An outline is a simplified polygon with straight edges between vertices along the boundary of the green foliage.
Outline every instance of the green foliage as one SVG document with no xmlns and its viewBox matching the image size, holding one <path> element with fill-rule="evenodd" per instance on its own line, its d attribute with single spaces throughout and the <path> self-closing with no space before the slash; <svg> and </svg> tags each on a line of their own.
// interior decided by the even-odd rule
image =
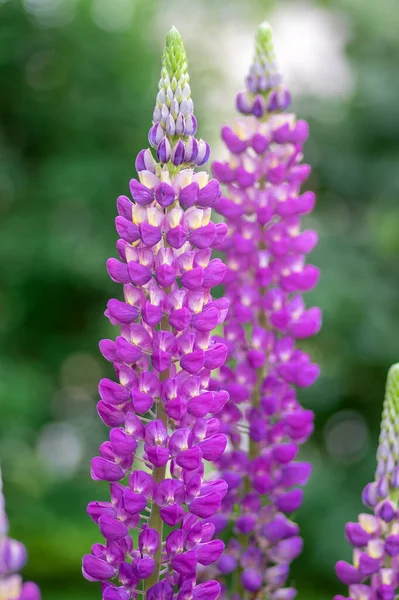
<svg viewBox="0 0 399 600">
<path fill-rule="evenodd" d="M 80 557 L 99 537 L 98 530 L 84 514 L 87 501 L 106 498 L 107 488 L 89 481 L 88 462 L 105 435 L 95 411 L 97 379 L 110 373 L 96 350 L 99 339 L 112 333 L 102 314 L 108 298 L 121 292 L 106 276 L 105 259 L 114 254 L 115 233 L 113 229 L 116 196 L 128 192 L 128 181 L 134 174 L 134 156 L 145 145 L 157 88 L 162 38 L 153 43 L 155 23 L 167 4 L 160 1 L 132 0 L 135 12 L 129 28 L 103 30 L 93 19 L 93 0 L 64 2 L 75 11 L 61 22 L 44 22 L 46 2 L 0 1 L 0 447 L 12 534 L 27 543 L 31 557 L 25 574 L 42 584 L 45 600 L 99 598 L 99 587 L 84 581 L 80 573 Z M 295 105 L 299 115 L 310 120 L 311 137 L 306 147 L 306 160 L 315 165 L 309 186 L 317 192 L 318 204 L 311 223 L 322 235 L 312 260 L 323 270 L 320 284 L 308 299 L 324 309 L 324 326 L 320 335 L 306 347 L 321 364 L 323 375 L 318 384 L 301 395 L 303 403 L 316 411 L 316 433 L 303 455 L 314 462 L 314 474 L 298 516 L 305 539 L 305 551 L 294 567 L 293 576 L 302 600 L 326 600 L 341 589 L 334 576 L 334 561 L 348 557 L 349 548 L 344 539 L 344 523 L 359 513 L 361 489 L 373 475 L 385 379 L 390 364 L 398 361 L 399 349 L 395 325 L 398 321 L 399 185 L 399 104 L 396 97 L 399 86 L 399 46 L 396 0 L 381 0 L 378 5 L 362 0 L 339 0 L 333 7 L 344 11 L 350 21 L 351 36 L 347 51 L 355 82 L 354 94 L 336 100 L 305 96 Z M 73 465 L 54 463 L 47 441 L 53 423 L 68 425 L 69 447 L 80 454 Z M 228 18 L 239 18 L 239 1 L 198 2 L 209 11 L 209 20 L 221 26 Z M 353 415 L 369 433 L 359 451 L 352 451 L 345 434 L 339 437 L 339 425 Z M 252 1 L 251 22 L 264 20 L 264 2 Z M 196 106 L 205 115 L 203 88 L 200 81 L 194 82 Z M 207 29 L 200 29 L 197 38 L 207 47 Z M 190 64 L 201 64 L 202 56 L 189 56 Z M 217 76 L 215 64 L 209 64 L 210 77 Z M 36 13 L 27 10 L 34 5 L 43 7 Z M 172 23 L 164 23 L 165 33 Z"/>
</svg>

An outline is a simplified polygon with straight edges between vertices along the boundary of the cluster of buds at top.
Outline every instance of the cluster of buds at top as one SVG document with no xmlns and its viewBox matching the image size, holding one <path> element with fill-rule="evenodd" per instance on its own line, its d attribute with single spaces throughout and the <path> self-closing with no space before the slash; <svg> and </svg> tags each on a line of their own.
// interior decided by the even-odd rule
<svg viewBox="0 0 399 600">
<path fill-rule="evenodd" d="M 8 535 L 8 522 L 5 510 L 5 499 L 3 493 L 1 471 L 0 472 L 0 598 L 6 600 L 41 600 L 41 596 L 40 591 L 36 584 L 29 582 L 23 583 L 22 578 L 19 572 L 25 564 L 27 557 L 27 553 L 24 545 L 20 542 L 10 538 Z"/>
<path fill-rule="evenodd" d="M 194 107 L 189 82 L 190 80 L 187 67 L 187 57 L 180 37 L 176 35 L 164 52 L 159 90 L 153 115 L 153 125 L 149 133 L 149 142 L 156 150 L 158 161 L 163 164 L 170 162 L 177 167 L 184 164 L 202 166 L 208 161 L 210 154 L 209 144 L 202 139 L 198 140 L 194 137 L 197 131 L 197 121 L 194 115 Z"/>
<path fill-rule="evenodd" d="M 303 491 L 299 488 L 310 478 L 311 464 L 295 461 L 300 444 L 307 440 L 313 429 L 313 413 L 300 405 L 296 397 L 296 389 L 312 385 L 319 375 L 319 368 L 305 352 L 296 347 L 296 341 L 317 334 L 321 324 L 321 311 L 317 307 L 306 309 L 302 294 L 312 289 L 318 280 L 318 269 L 306 263 L 306 256 L 317 244 L 317 233 L 312 230 L 301 231 L 301 218 L 313 209 L 315 198 L 312 192 L 299 193 L 301 185 L 310 173 L 310 167 L 302 162 L 302 146 L 308 135 L 308 125 L 282 110 L 286 105 L 269 104 L 278 92 L 280 79 L 275 70 L 270 27 L 264 23 L 258 30 L 255 63 L 247 80 L 246 98 L 250 98 L 254 108 L 261 100 L 262 109 L 238 120 L 234 126 L 222 128 L 222 137 L 230 153 L 228 161 L 213 163 L 213 174 L 226 189 L 214 208 L 227 220 L 229 234 L 219 247 L 226 255 L 225 293 L 230 303 L 223 340 L 228 346 L 231 365 L 221 368 L 221 381 L 230 398 L 219 416 L 232 447 L 217 462 L 220 476 L 228 482 L 228 491 L 222 502 L 222 515 L 213 520 L 219 531 L 231 522 L 239 540 L 231 543 L 218 563 L 219 573 L 236 575 L 237 598 L 251 598 L 254 593 L 263 593 L 272 600 L 289 600 L 295 596 L 297 590 L 285 586 L 289 573 L 289 563 L 301 552 L 302 542 L 297 526 L 286 517 L 301 506 Z M 238 105 L 241 109 L 243 95 L 239 94 Z"/>
<path fill-rule="evenodd" d="M 267 113 L 287 110 L 291 102 L 291 96 L 289 90 L 282 85 L 282 78 L 277 68 L 272 38 L 270 34 L 270 27 L 266 22 L 259 27 L 256 42 L 255 57 L 246 80 L 246 90 L 238 94 L 236 98 L 236 106 L 238 111 L 245 115 L 252 115 L 260 119 Z"/>
<path fill-rule="evenodd" d="M 211 338 L 211 331 L 224 321 L 228 307 L 227 299 L 212 299 L 211 288 L 223 280 L 226 268 L 220 259 L 212 259 L 212 248 L 221 244 L 227 232 L 226 224 L 213 224 L 209 213 L 220 197 L 219 185 L 204 172 L 194 173 L 193 164 L 202 162 L 208 153 L 192 136 L 196 127 L 189 91 L 186 56 L 180 36 L 174 28 L 168 34 L 163 59 L 161 89 L 149 138 L 157 144 L 158 163 L 148 149 L 140 152 L 136 160 L 139 180 L 131 180 L 130 187 L 133 203 L 125 196 L 118 197 L 116 227 L 120 238 L 117 243 L 119 259 L 109 258 L 107 266 L 110 277 L 124 286 L 124 300 L 110 299 L 105 315 L 121 330 L 115 340 L 102 340 L 99 345 L 103 356 L 114 365 L 118 382 L 106 378 L 100 382 L 98 412 L 104 423 L 111 428 L 109 439 L 100 446 L 100 455 L 92 460 L 92 479 L 110 482 L 111 501 L 90 502 L 87 511 L 105 538 L 105 543 L 93 545 L 91 553 L 83 557 L 83 574 L 89 581 L 102 581 L 104 600 L 126 600 L 143 596 L 149 600 L 215 600 L 221 590 L 216 581 L 196 582 L 197 565 L 209 565 L 219 558 L 224 546 L 221 540 L 211 540 L 216 527 L 208 521 L 219 508 L 227 489 L 226 481 L 204 479 L 204 461 L 214 461 L 224 452 L 227 440 L 215 415 L 219 413 L 228 399 L 227 392 L 210 383 L 210 372 L 223 366 L 227 353 L 226 345 Z M 197 151 L 196 158 L 185 158 L 189 145 Z M 138 532 L 137 545 L 132 542 L 131 531 Z M 168 526 L 168 534 L 164 535 L 164 523 Z"/>
<path fill-rule="evenodd" d="M 349 587 L 349 596 L 336 595 L 333 600 L 393 600 L 398 597 L 399 589 L 399 446 L 399 364 L 392 366 L 388 374 L 379 445 L 377 453 L 378 465 L 374 481 L 365 487 L 362 497 L 364 505 L 371 509 L 373 513 L 360 514 L 356 523 L 348 522 L 345 529 L 346 538 L 354 548 L 353 555 L 353 564 L 338 560 L 336 571 L 338 578 Z"/>
</svg>

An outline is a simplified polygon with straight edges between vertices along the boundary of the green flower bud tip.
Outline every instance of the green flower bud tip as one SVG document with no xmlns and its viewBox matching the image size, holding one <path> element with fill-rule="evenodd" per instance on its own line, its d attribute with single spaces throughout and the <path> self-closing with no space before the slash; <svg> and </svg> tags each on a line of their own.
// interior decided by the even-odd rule
<svg viewBox="0 0 399 600">
<path fill-rule="evenodd" d="M 399 415 L 399 363 L 393 365 L 390 369 L 388 373 L 386 394 L 389 401 L 395 408 L 396 411 Z"/>
<path fill-rule="evenodd" d="M 161 78 L 159 84 L 159 89 L 165 91 L 167 100 L 174 96 L 180 103 L 183 98 L 190 98 L 190 93 L 187 56 L 181 35 L 175 27 L 172 27 L 166 37 L 166 43 L 162 58 Z"/>
<path fill-rule="evenodd" d="M 273 42 L 272 28 L 268 22 L 263 22 L 258 28 L 255 40 L 255 62 L 261 64 L 264 68 L 268 68 L 275 63 L 275 54 Z"/>
<path fill-rule="evenodd" d="M 377 473 L 378 478 L 384 475 L 390 476 L 399 466 L 399 363 L 393 365 L 390 369 L 388 373 L 381 425 L 381 430 L 377 455 L 378 462 Z"/>
<path fill-rule="evenodd" d="M 269 95 L 270 91 L 280 85 L 282 79 L 280 74 L 277 69 L 276 60 L 273 41 L 272 30 L 268 23 L 264 22 L 258 28 L 255 40 L 255 54 L 253 62 L 251 66 L 249 74 L 246 80 L 246 85 L 249 92 L 255 95 L 260 94 L 265 97 Z M 277 108 L 281 108 L 279 105 Z"/>
<path fill-rule="evenodd" d="M 382 420 L 381 431 L 382 437 L 388 428 L 398 437 L 398 443 L 399 441 L 399 363 L 392 365 L 388 373 Z"/>
<path fill-rule="evenodd" d="M 182 39 L 176 28 L 172 27 L 166 37 L 166 43 L 162 58 L 161 77 L 153 115 L 153 124 L 149 133 L 149 140 L 152 146 L 156 149 L 159 162 L 163 164 L 171 163 L 171 168 L 181 168 L 185 164 L 194 164 L 201 167 L 209 158 L 209 145 L 204 141 L 194 139 L 197 129 L 197 121 L 194 115 L 194 105 L 191 95 L 189 80 L 187 56 Z"/>
</svg>

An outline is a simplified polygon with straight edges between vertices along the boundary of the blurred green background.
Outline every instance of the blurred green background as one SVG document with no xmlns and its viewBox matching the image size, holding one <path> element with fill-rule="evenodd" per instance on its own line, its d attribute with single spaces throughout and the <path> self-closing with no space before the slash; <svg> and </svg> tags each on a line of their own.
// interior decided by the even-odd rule
<svg viewBox="0 0 399 600">
<path fill-rule="evenodd" d="M 166 30 L 175 23 L 186 41 L 200 133 L 212 143 L 214 158 L 222 150 L 218 133 L 223 122 L 234 116 L 234 99 L 252 57 L 252 38 L 258 23 L 267 17 L 274 28 L 280 64 L 295 95 L 295 110 L 311 124 L 311 138 L 306 146 L 306 159 L 315 167 L 309 185 L 318 195 L 317 209 L 308 223 L 320 231 L 320 243 L 312 258 L 322 271 L 321 283 L 308 300 L 324 308 L 323 333 L 306 345 L 322 368 L 321 380 L 302 396 L 303 404 L 315 410 L 317 430 L 305 453 L 314 463 L 314 473 L 299 516 L 306 545 L 292 572 L 302 600 L 326 600 L 341 589 L 334 575 L 335 560 L 350 557 L 343 533 L 344 523 L 359 513 L 361 488 L 372 477 L 386 373 L 391 363 L 399 360 L 398 320 L 399 316 L 399 35 L 399 8 L 397 0 L 278 1 L 252 0 L 203 0 L 188 3 L 181 0 L 0 0 L 0 448 L 12 534 L 27 544 L 30 556 L 24 575 L 41 584 L 45 600 L 100 598 L 99 586 L 85 582 L 80 573 L 80 559 L 100 534 L 84 513 L 89 499 L 106 499 L 106 489 L 89 479 L 89 461 L 105 434 L 95 410 L 97 381 L 108 370 L 97 350 L 98 339 L 112 334 L 103 313 L 108 298 L 121 292 L 107 277 L 104 259 L 114 254 L 115 197 L 128 191 L 128 179 L 134 175 L 134 156 L 146 143 L 159 74 L 160 55 Z"/>
</svg>

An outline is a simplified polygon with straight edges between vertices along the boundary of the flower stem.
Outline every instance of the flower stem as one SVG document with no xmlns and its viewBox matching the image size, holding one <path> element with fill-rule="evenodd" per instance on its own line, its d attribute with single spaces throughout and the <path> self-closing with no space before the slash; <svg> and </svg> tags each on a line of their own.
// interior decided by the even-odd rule
<svg viewBox="0 0 399 600">
<path fill-rule="evenodd" d="M 145 592 L 159 581 L 159 579 L 162 557 L 163 523 L 160 513 L 160 506 L 153 501 L 150 517 L 148 523 L 149 527 L 154 529 L 159 533 L 160 539 L 158 548 L 154 558 L 156 565 L 152 574 L 145 582 Z M 161 420 L 164 425 L 166 430 L 168 429 L 168 418 L 162 400 L 156 404 L 156 419 Z M 166 476 L 166 470 L 167 466 L 166 464 L 161 467 L 154 468 L 152 475 L 155 482 L 157 484 L 164 480 Z M 162 319 L 160 327 L 163 331 L 171 329 L 166 315 L 164 315 Z M 160 381 L 163 382 L 170 376 L 170 368 L 160 373 Z"/>
</svg>

